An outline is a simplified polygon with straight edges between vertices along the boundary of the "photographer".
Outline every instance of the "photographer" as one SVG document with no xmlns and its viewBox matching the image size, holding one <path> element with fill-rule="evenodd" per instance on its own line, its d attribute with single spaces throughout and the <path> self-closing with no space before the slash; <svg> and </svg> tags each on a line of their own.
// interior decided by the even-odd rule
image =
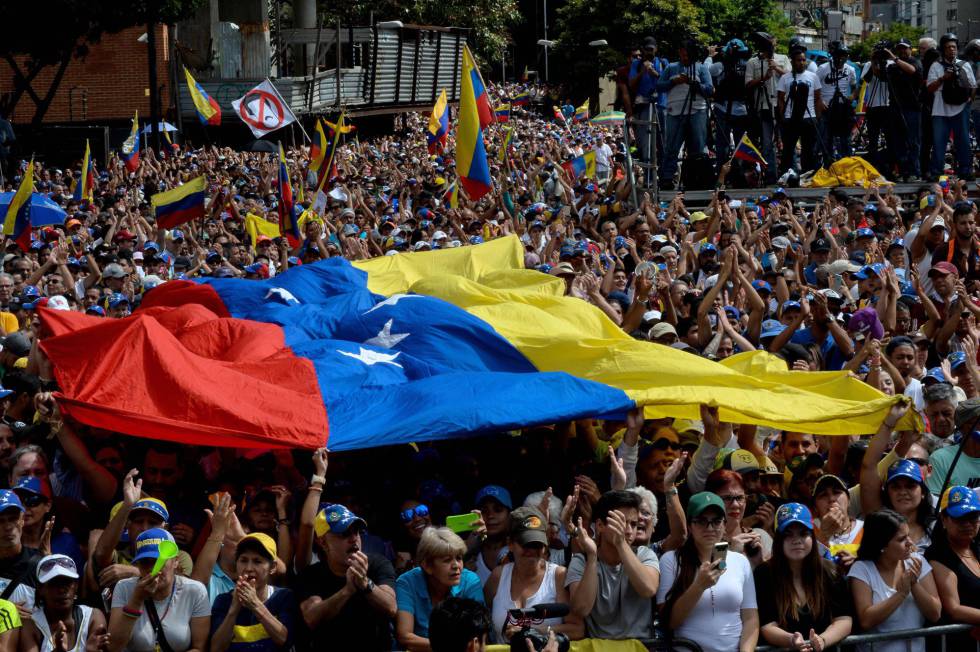
<svg viewBox="0 0 980 652">
<path fill-rule="evenodd" d="M 658 154 L 662 152 L 663 146 L 664 115 L 668 94 L 657 91 L 657 82 L 669 63 L 665 59 L 656 56 L 657 42 L 654 37 L 649 36 L 644 39 L 640 58 L 631 61 L 629 73 L 629 87 L 633 100 L 632 105 L 633 115 L 644 124 L 635 124 L 635 131 L 641 161 L 650 162 L 652 158 L 649 148 L 649 132 L 652 127 L 649 123 L 654 119 L 653 112 L 656 111 L 656 145 Z M 650 177 L 648 172 L 645 176 Z"/>
<path fill-rule="evenodd" d="M 834 161 L 852 155 L 851 134 L 854 123 L 854 115 L 852 103 L 855 98 L 857 83 L 855 71 L 847 62 L 850 51 L 844 43 L 834 42 L 831 46 L 831 60 L 818 67 L 817 73 L 821 86 L 821 100 L 817 108 L 822 117 L 821 121 L 826 145 L 826 150 Z"/>
<path fill-rule="evenodd" d="M 721 61 L 714 62 L 708 67 L 716 90 L 714 97 L 715 145 L 716 160 L 722 163 L 727 160 L 731 153 L 731 142 L 738 144 L 746 130 L 747 122 L 745 70 L 749 54 L 749 48 L 739 39 L 732 39 L 723 49 Z"/>
<path fill-rule="evenodd" d="M 765 171 L 765 182 L 772 185 L 776 182 L 778 174 L 776 154 L 776 126 L 777 82 L 782 75 L 790 70 L 790 64 L 788 56 L 774 53 L 775 38 L 764 32 L 755 32 L 752 37 L 757 53 L 747 61 L 745 73 L 746 91 L 749 99 L 748 104 L 750 138 L 758 144 L 767 164 Z"/>
<path fill-rule="evenodd" d="M 970 147 L 967 104 L 971 101 L 976 87 L 976 80 L 970 65 L 957 57 L 959 39 L 953 34 L 946 34 L 940 38 L 941 58 L 930 66 L 927 81 L 927 89 L 934 94 L 932 110 L 933 142 L 934 149 L 929 175 L 935 178 L 944 173 L 945 155 L 949 135 L 952 130 L 957 176 L 972 181 L 972 155 Z"/>
<path fill-rule="evenodd" d="M 783 173 L 792 168 L 797 144 L 801 144 L 801 172 L 817 169 L 817 162 L 815 152 L 817 137 L 817 103 L 821 101 L 820 84 L 816 74 L 807 70 L 807 62 L 804 49 L 797 47 L 790 52 L 792 70 L 782 75 L 777 85 L 778 97 L 778 115 L 782 116 L 782 140 L 783 146 L 779 171 Z"/>
<path fill-rule="evenodd" d="M 896 55 L 892 60 L 894 64 L 886 69 L 891 88 L 894 114 L 892 119 L 899 131 L 896 135 L 896 154 L 900 174 L 905 182 L 920 176 L 919 162 L 921 137 L 921 119 L 919 93 L 923 80 L 922 66 L 918 59 L 912 56 L 911 42 L 902 37 L 896 44 L 895 49 Z"/>
<path fill-rule="evenodd" d="M 865 94 L 865 102 L 868 148 L 867 160 L 886 178 L 892 178 L 895 159 L 895 130 L 893 125 L 887 68 L 893 65 L 894 54 L 890 50 L 891 44 L 887 41 L 878 41 L 873 49 L 870 61 L 864 64 L 861 79 L 868 84 Z M 881 135 L 885 140 L 885 148 L 880 147 Z"/>
<path fill-rule="evenodd" d="M 679 61 L 671 63 L 660 76 L 657 87 L 661 92 L 667 92 L 667 113 L 665 131 L 665 154 L 661 172 L 661 188 L 668 191 L 674 188 L 674 178 L 677 168 L 679 151 L 682 144 L 686 144 L 686 155 L 691 158 L 703 154 L 707 136 L 707 101 L 712 96 L 714 89 L 706 66 L 698 61 L 699 44 L 689 39 L 679 47 Z"/>
</svg>

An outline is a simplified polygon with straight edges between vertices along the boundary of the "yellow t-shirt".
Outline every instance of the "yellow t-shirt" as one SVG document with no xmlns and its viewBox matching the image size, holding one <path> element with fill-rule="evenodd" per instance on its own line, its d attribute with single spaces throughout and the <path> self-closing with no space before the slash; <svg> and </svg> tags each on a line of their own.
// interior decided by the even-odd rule
<svg viewBox="0 0 980 652">
<path fill-rule="evenodd" d="M 19 613 L 16 607 L 12 602 L 5 600 L 0 600 L 0 634 L 21 627 L 22 623 Z"/>
<path fill-rule="evenodd" d="M 19 323 L 15 315 L 9 312 L 4 311 L 0 311 L 0 325 L 6 333 L 10 334 L 19 330 Z"/>
</svg>

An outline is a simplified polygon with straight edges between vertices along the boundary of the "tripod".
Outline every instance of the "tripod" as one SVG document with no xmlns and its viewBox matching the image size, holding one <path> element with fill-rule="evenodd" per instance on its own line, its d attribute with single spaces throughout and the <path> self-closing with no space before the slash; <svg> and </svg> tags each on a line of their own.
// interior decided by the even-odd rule
<svg viewBox="0 0 980 652">
<path fill-rule="evenodd" d="M 759 62 L 760 84 L 752 91 L 757 94 L 752 98 L 751 111 L 755 114 L 749 122 L 749 128 L 750 134 L 756 136 L 755 141 L 761 145 L 763 157 L 771 146 L 771 158 L 767 158 L 767 168 L 764 175 L 769 180 L 763 179 L 767 183 L 775 180 L 771 175 L 778 169 L 779 161 L 777 147 L 780 137 L 777 117 L 770 98 L 768 86 L 769 80 L 763 80 L 768 70 L 772 70 L 772 63 L 759 52 L 756 56 Z M 765 138 L 765 118 L 762 112 L 768 112 L 768 119 L 770 131 L 770 139 Z M 758 125 L 758 131 L 751 130 L 754 125 Z"/>
<path fill-rule="evenodd" d="M 695 58 L 688 65 L 686 75 L 688 79 L 688 93 L 683 104 L 681 113 L 682 123 L 678 126 L 682 138 L 680 145 L 684 146 L 684 156 L 679 167 L 679 178 L 678 191 L 684 191 L 684 174 L 687 170 L 687 166 L 690 155 L 690 149 L 687 145 L 687 132 L 691 124 L 693 113 L 693 106 L 697 89 L 697 62 Z M 707 130 L 707 123 L 710 118 L 710 102 L 706 102 L 708 114 L 706 116 L 705 133 Z M 665 156 L 671 156 L 667 151 L 665 142 Z"/>
</svg>

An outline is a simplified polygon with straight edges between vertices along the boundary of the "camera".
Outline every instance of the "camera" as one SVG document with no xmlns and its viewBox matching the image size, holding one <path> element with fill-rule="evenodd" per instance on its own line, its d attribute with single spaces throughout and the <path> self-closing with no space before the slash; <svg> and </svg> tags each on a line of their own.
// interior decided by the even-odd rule
<svg viewBox="0 0 980 652">
<path fill-rule="evenodd" d="M 892 49 L 892 43 L 887 40 L 881 40 L 874 44 L 872 52 L 872 58 L 879 61 L 887 60 L 889 57 L 888 50 Z"/>
<path fill-rule="evenodd" d="M 542 650 L 548 643 L 548 635 L 532 628 L 524 628 L 513 636 L 510 641 L 510 651 L 526 652 L 528 646 L 526 641 L 530 641 L 534 650 Z M 559 652 L 568 652 L 570 648 L 570 641 L 567 636 L 561 633 L 556 633 L 555 636 L 558 646 Z"/>
</svg>

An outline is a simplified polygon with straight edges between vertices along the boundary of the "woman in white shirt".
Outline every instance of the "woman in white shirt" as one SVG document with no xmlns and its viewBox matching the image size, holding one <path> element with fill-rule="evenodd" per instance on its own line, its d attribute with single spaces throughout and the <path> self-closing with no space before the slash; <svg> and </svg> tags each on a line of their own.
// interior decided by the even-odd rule
<svg viewBox="0 0 980 652">
<path fill-rule="evenodd" d="M 749 561 L 744 555 L 729 550 L 724 558 L 713 559 L 714 545 L 723 541 L 726 505 L 718 495 L 703 491 L 692 496 L 688 502 L 687 513 L 690 536 L 681 549 L 667 552 L 661 560 L 661 581 L 657 596 L 657 604 L 661 611 L 661 620 L 675 637 L 692 640 L 706 652 L 749 652 L 755 649 L 759 634 L 759 622 L 753 576 Z"/>
<path fill-rule="evenodd" d="M 571 640 L 584 636 L 584 624 L 572 616 L 567 617 L 564 625 L 562 618 L 518 618 L 511 614 L 511 610 L 527 609 L 542 604 L 570 602 L 565 584 L 566 568 L 548 560 L 548 521 L 538 509 L 531 507 L 521 507 L 510 513 L 511 526 L 508 545 L 514 561 L 495 568 L 484 587 L 485 601 L 491 608 L 493 626 L 492 639 L 500 643 L 509 644 L 510 638 L 524 627 L 535 627 L 546 633 L 550 629 L 566 634 Z"/>
<path fill-rule="evenodd" d="M 941 614 L 941 606 L 930 564 L 916 550 L 905 518 L 893 510 L 885 509 L 873 513 L 866 518 L 864 532 L 857 557 L 848 574 L 855 614 L 863 630 L 868 633 L 904 630 L 924 627 L 927 621 L 936 622 Z M 875 652 L 924 652 L 925 638 L 918 638 L 910 641 L 904 640 L 873 644 Z M 872 646 L 857 646 L 861 650 L 870 650 Z"/>
</svg>

